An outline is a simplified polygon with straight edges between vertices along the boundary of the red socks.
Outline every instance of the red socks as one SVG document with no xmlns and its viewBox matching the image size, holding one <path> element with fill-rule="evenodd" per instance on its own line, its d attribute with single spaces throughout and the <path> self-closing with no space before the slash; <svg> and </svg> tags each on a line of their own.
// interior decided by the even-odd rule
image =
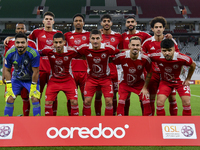
<svg viewBox="0 0 200 150">
<path fill-rule="evenodd" d="M 30 103 L 29 99 L 25 100 L 23 98 L 23 112 L 24 116 L 29 116 L 30 107 Z"/>
<path fill-rule="evenodd" d="M 129 114 L 130 101 L 130 97 L 125 100 L 124 114 L 126 116 L 130 115 Z"/>
<path fill-rule="evenodd" d="M 95 99 L 95 110 L 96 116 L 101 116 L 101 109 L 102 103 L 101 99 Z"/>
<path fill-rule="evenodd" d="M 45 104 L 45 116 L 53 116 L 53 112 L 52 105 L 49 105 Z"/>
<path fill-rule="evenodd" d="M 183 110 L 182 115 L 185 116 L 191 116 L 191 106 L 190 105 L 188 106 L 183 106 Z"/>
<path fill-rule="evenodd" d="M 177 116 L 178 108 L 177 109 L 177 104 L 176 100 L 171 101 L 169 102 L 170 104 L 170 109 L 169 107 L 170 113 L 170 115 L 173 116 Z"/>
<path fill-rule="evenodd" d="M 162 106 L 157 106 L 156 111 L 157 109 L 157 116 L 165 116 L 165 114 L 164 105 Z"/>
</svg>

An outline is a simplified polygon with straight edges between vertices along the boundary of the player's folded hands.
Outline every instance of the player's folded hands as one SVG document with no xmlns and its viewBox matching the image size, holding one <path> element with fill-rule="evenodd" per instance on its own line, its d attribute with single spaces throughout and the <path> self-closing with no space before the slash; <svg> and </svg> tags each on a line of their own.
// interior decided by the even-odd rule
<svg viewBox="0 0 200 150">
<path fill-rule="evenodd" d="M 6 95 L 6 99 L 5 100 L 6 102 L 10 95 L 11 96 L 15 99 L 16 97 L 14 93 L 13 92 L 12 87 L 12 83 L 10 82 L 6 82 L 6 89 L 7 87 Z"/>
<path fill-rule="evenodd" d="M 29 96 L 30 99 L 32 96 L 38 99 L 40 99 L 40 97 L 41 93 L 36 89 L 37 85 L 38 84 L 31 84 Z"/>
</svg>

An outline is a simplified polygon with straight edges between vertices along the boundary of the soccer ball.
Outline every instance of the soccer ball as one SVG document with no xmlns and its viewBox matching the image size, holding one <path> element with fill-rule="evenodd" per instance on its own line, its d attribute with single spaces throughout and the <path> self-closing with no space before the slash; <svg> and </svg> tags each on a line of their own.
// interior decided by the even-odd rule
<svg viewBox="0 0 200 150">
<path fill-rule="evenodd" d="M 4 137 L 8 136 L 11 132 L 11 130 L 9 126 L 1 126 L 0 129 L 0 137 Z"/>
<path fill-rule="evenodd" d="M 181 130 L 181 132 L 184 136 L 189 137 L 191 137 L 193 135 L 194 131 L 192 128 L 193 127 L 187 126 L 183 126 Z"/>
</svg>

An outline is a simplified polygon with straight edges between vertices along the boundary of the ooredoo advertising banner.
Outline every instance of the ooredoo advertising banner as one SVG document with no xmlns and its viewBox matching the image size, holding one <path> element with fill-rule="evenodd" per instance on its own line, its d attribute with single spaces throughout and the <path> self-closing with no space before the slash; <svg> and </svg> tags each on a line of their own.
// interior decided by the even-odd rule
<svg viewBox="0 0 200 150">
<path fill-rule="evenodd" d="M 109 117 L 103 116 L 77 116 L 79 117 L 66 116 L 46 117 L 43 116 L 39 117 L 0 117 L 0 147 L 30 146 L 200 146 L 200 141 L 198 137 L 200 133 L 200 116 L 166 116 L 162 117 L 158 116 L 113 116 Z"/>
</svg>

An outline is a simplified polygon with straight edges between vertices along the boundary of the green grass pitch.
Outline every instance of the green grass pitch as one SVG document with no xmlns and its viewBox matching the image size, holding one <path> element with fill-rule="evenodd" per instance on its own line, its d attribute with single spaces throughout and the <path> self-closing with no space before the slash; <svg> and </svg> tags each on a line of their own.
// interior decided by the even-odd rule
<svg viewBox="0 0 200 150">
<path fill-rule="evenodd" d="M 32 147 L 4 148 L 0 148 L 0 150 L 4 150 L 12 149 L 21 150 L 25 149 L 32 150 L 32 149 L 41 150 L 46 149 L 44 150 L 50 149 L 63 150 L 61 149 L 74 150 L 98 150 L 103 150 L 107 149 L 112 150 L 128 150 L 132 149 L 137 150 L 169 150 L 167 149 L 174 150 L 189 150 L 187 149 L 193 150 L 200 149 L 200 147 L 163 147 L 159 146 L 155 147 L 147 147 L 141 146 L 137 147 L 133 146 L 125 146 L 121 147 L 117 146 L 118 147 Z M 195 116 L 199 116 L 200 114 L 199 108 L 200 100 L 200 85 L 191 85 L 191 101 L 192 115 Z M 132 93 L 131 96 L 131 104 L 129 114 L 132 116 L 141 116 L 141 110 L 138 96 L 137 95 Z M 60 116 L 64 116 L 68 115 L 67 110 L 66 104 L 67 100 L 63 92 L 58 93 L 58 110 L 57 115 Z M 15 102 L 14 107 L 14 114 L 12 115 L 16 116 L 22 114 L 23 114 L 22 109 L 22 101 L 20 97 L 21 96 L 18 96 Z M 4 85 L 0 85 L 0 116 L 4 116 L 3 115 L 5 104 L 4 95 L 5 87 Z M 176 97 L 178 106 L 178 115 L 181 116 L 182 114 L 182 105 L 180 97 L 179 97 L 177 93 Z M 44 92 L 41 101 L 41 112 L 42 116 L 44 116 Z M 79 107 L 80 115 L 82 115 L 82 100 L 80 96 L 79 95 Z M 169 115 L 169 104 L 167 100 L 165 103 L 165 107 L 166 115 Z M 104 112 L 105 108 L 104 98 L 102 98 L 102 112 Z M 93 117 L 95 114 L 94 109 L 94 105 L 92 102 L 92 113 Z M 32 114 L 32 109 L 30 114 L 31 116 Z M 80 95 L 80 91 L 79 94 Z"/>
</svg>

